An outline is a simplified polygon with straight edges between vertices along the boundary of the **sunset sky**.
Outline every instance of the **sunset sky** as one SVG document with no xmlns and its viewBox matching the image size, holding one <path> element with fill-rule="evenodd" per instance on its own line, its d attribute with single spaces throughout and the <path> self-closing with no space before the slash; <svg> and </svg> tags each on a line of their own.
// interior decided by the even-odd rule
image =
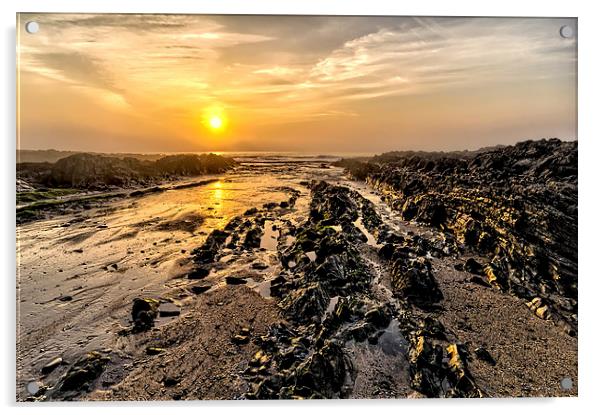
<svg viewBox="0 0 602 415">
<path fill-rule="evenodd" d="M 559 36 L 561 25 L 577 26 L 574 19 L 263 16 L 21 14 L 18 23 L 20 148 L 124 152 L 239 151 L 378 152 L 401 149 L 459 150 L 547 137 L 576 140 L 576 41 Z M 24 29 L 25 22 L 34 20 L 40 24 L 40 32 L 29 35 Z"/>
</svg>

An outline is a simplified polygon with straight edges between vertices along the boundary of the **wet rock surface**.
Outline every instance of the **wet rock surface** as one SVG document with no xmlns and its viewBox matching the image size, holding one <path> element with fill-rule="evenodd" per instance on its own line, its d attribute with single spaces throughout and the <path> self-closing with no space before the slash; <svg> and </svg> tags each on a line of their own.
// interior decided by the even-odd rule
<svg viewBox="0 0 602 415">
<path fill-rule="evenodd" d="M 491 286 L 510 293 L 530 302 L 535 298 L 542 298 L 546 305 L 532 307 L 538 316 L 554 320 L 574 336 L 577 329 L 577 143 L 552 140 L 530 141 L 468 155 L 457 154 L 451 157 L 444 153 L 431 155 L 393 154 L 387 159 L 381 156 L 366 164 L 355 162 L 348 165 L 351 174 L 366 181 L 382 192 L 388 204 L 404 218 L 438 228 L 451 235 L 459 246 L 487 258 L 487 262 L 482 268 L 478 263 L 466 262 L 465 269 L 469 272 L 484 275 Z"/>
<path fill-rule="evenodd" d="M 426 241 L 394 234 L 378 217 L 370 202 L 357 193 L 344 187 L 315 182 L 311 184 L 312 196 L 308 221 L 298 228 L 295 243 L 280 253 L 285 270 L 275 284 L 274 296 L 281 299 L 279 305 L 286 320 L 271 327 L 269 332 L 257 342 L 258 349 L 244 374 L 253 387 L 245 396 L 250 399 L 341 398 L 355 396 L 406 396 L 412 388 L 425 396 L 478 397 L 483 394 L 469 372 L 465 354 L 459 354 L 456 343 L 449 343 L 442 324 L 431 318 L 423 319 L 411 310 L 432 309 L 443 297 L 432 274 L 430 262 L 423 251 Z M 394 375 L 402 379 L 402 384 L 378 383 L 366 386 L 364 378 L 369 370 L 364 361 L 369 356 L 377 362 L 376 353 L 390 354 L 400 363 Z M 381 248 L 382 266 L 389 272 L 392 296 L 385 299 L 374 285 L 380 272 L 370 259 L 369 249 L 378 262 L 377 249 L 366 244 L 367 238 L 355 222 L 359 219 L 366 229 L 372 229 L 384 247 L 388 243 L 390 248 Z M 379 342 L 394 318 L 396 323 L 390 330 L 395 334 L 392 346 L 386 347 L 386 341 Z M 314 261 L 306 259 L 309 251 L 317 253 Z"/>
</svg>

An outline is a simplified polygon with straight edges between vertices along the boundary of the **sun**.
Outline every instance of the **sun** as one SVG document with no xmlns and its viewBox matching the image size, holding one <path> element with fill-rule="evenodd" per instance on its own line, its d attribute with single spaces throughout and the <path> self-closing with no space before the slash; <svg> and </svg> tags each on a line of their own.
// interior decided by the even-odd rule
<svg viewBox="0 0 602 415">
<path fill-rule="evenodd" d="M 217 106 L 206 107 L 203 112 L 202 119 L 202 123 L 206 129 L 216 134 L 224 132 L 227 128 L 229 123 L 228 117 L 223 107 L 215 105 Z"/>
<path fill-rule="evenodd" d="M 218 130 L 222 128 L 224 124 L 224 123 L 221 117 L 217 115 L 213 115 L 209 120 L 209 126 L 214 130 Z"/>
</svg>

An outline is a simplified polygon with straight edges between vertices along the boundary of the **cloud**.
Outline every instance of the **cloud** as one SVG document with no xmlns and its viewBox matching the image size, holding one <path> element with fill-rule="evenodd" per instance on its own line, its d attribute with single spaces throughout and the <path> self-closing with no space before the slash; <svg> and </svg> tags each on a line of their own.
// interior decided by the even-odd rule
<svg viewBox="0 0 602 415">
<path fill-rule="evenodd" d="M 434 88 L 456 87 L 464 85 L 475 86 L 510 81 L 519 77 L 523 81 L 544 76 L 574 76 L 575 48 L 574 40 L 561 39 L 555 31 L 559 25 L 542 19 L 492 19 L 465 19 L 458 21 L 450 21 L 439 19 L 415 19 L 413 25 L 406 22 L 398 27 L 384 28 L 370 34 L 349 41 L 320 61 L 312 69 L 310 79 L 315 83 L 346 90 L 346 85 L 360 82 L 364 85 L 372 85 L 376 92 L 393 79 L 405 80 L 396 86 L 389 83 L 388 94 L 428 92 Z"/>
<path fill-rule="evenodd" d="M 19 60 L 22 82 L 31 82 L 30 74 L 55 86 L 60 85 L 114 110 L 168 125 L 181 134 L 200 134 L 193 127 L 204 107 L 218 105 L 233 115 L 231 124 L 274 125 L 311 120 L 355 118 L 374 101 L 397 97 L 416 97 L 476 89 L 494 90 L 506 84 L 544 80 L 575 79 L 576 40 L 562 39 L 558 34 L 558 26 L 569 21 L 558 19 L 483 18 L 334 17 L 324 16 L 264 16 L 23 14 L 21 20 L 38 20 L 41 30 L 35 35 L 28 35 L 20 28 Z"/>
</svg>

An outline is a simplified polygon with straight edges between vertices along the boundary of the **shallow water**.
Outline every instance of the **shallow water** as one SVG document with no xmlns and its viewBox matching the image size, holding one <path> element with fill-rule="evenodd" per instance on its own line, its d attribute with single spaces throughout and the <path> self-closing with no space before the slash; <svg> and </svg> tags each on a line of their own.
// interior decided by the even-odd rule
<svg viewBox="0 0 602 415">
<path fill-rule="evenodd" d="M 397 355 L 405 352 L 407 348 L 407 341 L 403 337 L 399 329 L 399 322 L 397 319 L 393 319 L 378 340 L 378 344 L 385 354 L 390 355 Z"/>
<path fill-rule="evenodd" d="M 367 239 L 367 244 L 370 246 L 378 248 L 382 246 L 381 245 L 377 243 L 377 242 L 374 236 L 367 230 L 362 221 L 362 216 L 360 215 L 356 221 L 355 220 L 354 224 L 362 233 Z"/>
<path fill-rule="evenodd" d="M 280 236 L 280 232 L 275 225 L 274 221 L 267 220 L 264 225 L 262 238 L 261 236 L 260 248 L 265 249 L 271 251 L 276 251 L 277 248 L 278 238 Z"/>
<path fill-rule="evenodd" d="M 309 202 L 309 190 L 298 182 L 341 177 L 341 169 L 321 168 L 319 164 L 305 163 L 289 168 L 258 163 L 252 167 L 244 166 L 235 171 L 216 177 L 217 181 L 198 187 L 174 190 L 111 202 L 97 208 L 19 225 L 17 231 L 18 372 L 20 382 L 24 388 L 27 380 L 38 376 L 31 369 L 59 355 L 69 358 L 83 351 L 106 346 L 124 326 L 129 325 L 131 303 L 134 297 L 168 297 L 181 294 L 184 287 L 196 282 L 181 277 L 187 273 L 190 251 L 201 245 L 212 230 L 222 228 L 234 217 L 242 214 L 251 207 L 261 208 L 264 203 L 286 201 L 290 196 L 282 187 L 286 186 L 301 191 L 301 196 L 286 218 L 293 223 L 306 219 Z M 274 253 L 278 244 L 279 229 L 272 230 L 272 222 L 267 220 L 261 249 L 255 257 L 270 267 L 259 273 L 266 281 L 272 278 L 275 271 Z M 269 296 L 269 283 L 255 287 L 263 295 Z M 235 268 L 240 258 L 229 258 Z M 184 314 L 187 300 L 183 297 L 181 307 Z M 216 273 L 215 278 L 224 276 Z"/>
</svg>

